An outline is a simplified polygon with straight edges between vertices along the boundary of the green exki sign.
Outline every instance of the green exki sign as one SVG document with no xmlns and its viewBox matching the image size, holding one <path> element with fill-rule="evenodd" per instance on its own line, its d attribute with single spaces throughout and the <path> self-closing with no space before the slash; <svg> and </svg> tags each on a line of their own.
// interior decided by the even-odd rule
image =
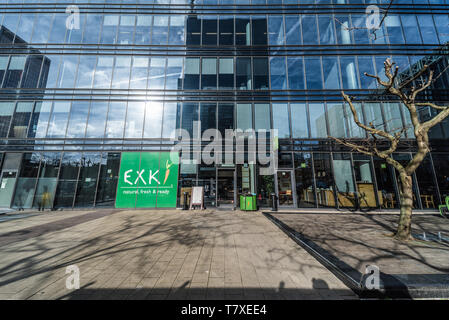
<svg viewBox="0 0 449 320">
<path fill-rule="evenodd" d="M 176 208 L 177 194 L 179 163 L 178 153 L 162 152 L 126 152 L 122 154 L 116 200 L 116 208 Z"/>
</svg>

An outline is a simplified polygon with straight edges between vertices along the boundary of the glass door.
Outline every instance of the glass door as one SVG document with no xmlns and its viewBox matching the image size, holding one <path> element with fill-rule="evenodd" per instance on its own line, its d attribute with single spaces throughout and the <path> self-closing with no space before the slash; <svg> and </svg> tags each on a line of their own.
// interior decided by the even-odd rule
<svg viewBox="0 0 449 320">
<path fill-rule="evenodd" d="M 278 171 L 276 175 L 277 175 L 277 191 L 279 206 L 291 207 L 294 206 L 294 192 L 293 187 L 294 185 L 293 180 L 293 176 L 292 171 Z"/>
<path fill-rule="evenodd" d="M 17 175 L 18 171 L 16 170 L 5 170 L 1 172 L 0 181 L 0 208 L 9 208 L 11 205 L 11 203 L 14 191 L 17 178 Z"/>
<path fill-rule="evenodd" d="M 218 206 L 234 206 L 235 196 L 235 187 L 234 183 L 235 181 L 234 177 L 235 173 L 235 170 L 231 170 L 218 170 L 217 181 L 217 202 Z"/>
<path fill-rule="evenodd" d="M 213 166 L 200 165 L 199 169 L 197 186 L 204 186 L 204 204 L 206 208 L 211 207 L 215 207 L 217 198 L 216 197 L 216 168 Z"/>
</svg>

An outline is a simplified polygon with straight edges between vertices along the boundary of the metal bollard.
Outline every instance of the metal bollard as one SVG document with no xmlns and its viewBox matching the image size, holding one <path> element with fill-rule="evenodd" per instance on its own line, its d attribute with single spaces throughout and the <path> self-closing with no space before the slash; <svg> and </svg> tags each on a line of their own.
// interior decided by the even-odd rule
<svg viewBox="0 0 449 320">
<path fill-rule="evenodd" d="M 188 194 L 189 193 L 185 192 L 183 194 L 184 198 L 183 209 L 181 210 L 188 210 L 187 198 Z"/>
<path fill-rule="evenodd" d="M 271 194 L 272 202 L 272 207 L 271 211 L 278 211 L 277 198 L 275 193 L 273 193 Z"/>
</svg>

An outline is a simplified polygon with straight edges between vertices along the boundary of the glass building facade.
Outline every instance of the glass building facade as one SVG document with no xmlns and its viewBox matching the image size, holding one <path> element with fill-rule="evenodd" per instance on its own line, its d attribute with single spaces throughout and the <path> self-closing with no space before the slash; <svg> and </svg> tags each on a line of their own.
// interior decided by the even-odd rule
<svg viewBox="0 0 449 320">
<path fill-rule="evenodd" d="M 195 121 L 201 121 L 201 131 L 217 128 L 223 135 L 226 129 L 278 129 L 278 168 L 273 172 L 257 162 L 231 165 L 212 165 L 193 160 L 179 166 L 177 207 L 182 205 L 184 192 L 190 193 L 193 186 L 204 186 L 206 205 L 238 207 L 239 193 L 256 193 L 259 207 L 270 206 L 270 193 L 277 193 L 279 205 L 284 207 L 399 208 L 398 180 L 393 168 L 380 159 L 355 153 L 335 143 L 329 137 L 364 139 L 366 133 L 354 124 L 350 110 L 341 97 L 341 89 L 355 97 L 362 122 L 393 132 L 404 126 L 409 128 L 403 135 L 403 142 L 394 157 L 400 161 L 407 161 L 416 152 L 409 116 L 400 102 L 382 95 L 374 79 L 364 76 L 365 72 L 383 77 L 383 63 L 388 56 L 400 67 L 399 79 L 406 79 L 427 63 L 439 77 L 423 97 L 442 104 L 449 104 L 449 49 L 449 0 L 394 0 L 376 35 L 366 29 L 366 7 L 372 4 L 386 10 L 391 0 L 86 0 L 82 1 L 2 0 L 0 6 L 0 208 L 65 208 L 114 207 L 123 152 L 153 152 L 168 151 L 179 141 L 173 130 L 182 128 L 193 134 Z M 414 175 L 415 209 L 435 209 L 449 192 L 449 118 L 430 131 L 432 151 Z M 421 109 L 420 116 L 423 120 L 433 116 L 435 110 Z"/>
</svg>

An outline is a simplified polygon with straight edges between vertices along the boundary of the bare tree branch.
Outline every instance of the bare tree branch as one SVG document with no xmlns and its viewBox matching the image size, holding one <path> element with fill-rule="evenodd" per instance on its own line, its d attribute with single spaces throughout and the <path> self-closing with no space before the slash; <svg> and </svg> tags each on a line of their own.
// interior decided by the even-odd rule
<svg viewBox="0 0 449 320">
<path fill-rule="evenodd" d="M 434 78 L 434 82 L 440 78 L 449 68 L 449 64 Z"/>
<path fill-rule="evenodd" d="M 352 98 L 351 98 L 342 91 L 342 95 L 344 99 L 348 104 L 353 115 L 353 119 L 356 124 L 361 128 L 373 135 L 378 135 L 385 138 L 390 140 L 394 140 L 394 136 L 382 130 L 377 129 L 372 126 L 370 127 L 362 123 L 359 119 L 357 111 L 353 103 Z"/>
<path fill-rule="evenodd" d="M 400 182 L 400 194 L 401 212 L 397 231 L 395 235 L 397 239 L 404 240 L 408 240 L 412 239 L 411 232 L 411 219 L 413 204 L 413 198 L 412 175 L 420 165 L 430 151 L 429 137 L 428 134 L 429 130 L 437 124 L 441 122 L 449 116 L 449 106 L 441 106 L 429 101 L 420 102 L 416 102 L 416 99 L 419 94 L 430 88 L 434 81 L 434 72 L 428 65 L 424 65 L 421 69 L 408 80 L 400 84 L 396 84 L 396 79 L 398 75 L 399 69 L 389 58 L 384 63 L 385 74 L 387 81 L 383 80 L 378 76 L 365 73 L 366 76 L 376 79 L 379 84 L 385 88 L 385 92 L 395 96 L 399 99 L 408 110 L 411 122 L 414 132 L 417 149 L 412 158 L 405 166 L 391 156 L 397 149 L 404 133 L 407 129 L 407 126 L 403 125 L 402 129 L 394 134 L 375 127 L 372 122 L 367 125 L 363 124 L 360 120 L 352 98 L 347 95 L 342 91 L 342 96 L 350 108 L 355 124 L 368 133 L 369 138 L 361 141 L 350 141 L 333 137 L 329 137 L 338 143 L 366 155 L 376 156 L 384 160 L 396 169 Z M 424 107 L 431 108 L 438 111 L 437 115 L 430 119 L 424 122 L 420 120 L 418 109 Z M 389 143 L 389 148 L 382 150 L 378 149 L 378 137 L 384 137 Z M 420 84 L 409 88 L 408 86 L 418 79 L 424 76 L 425 72 L 428 74 L 427 79 Z"/>
<path fill-rule="evenodd" d="M 389 11 L 391 8 L 394 1 L 395 0 L 390 0 L 390 2 L 381 20 L 379 24 L 379 28 L 381 27 L 385 20 L 389 12 Z"/>
<path fill-rule="evenodd" d="M 340 144 L 344 145 L 354 150 L 367 155 L 373 155 L 373 153 L 369 148 L 359 145 L 355 143 L 352 143 L 346 140 L 330 136 L 329 138 L 333 139 L 334 140 Z"/>
<path fill-rule="evenodd" d="M 433 108 L 437 110 L 445 110 L 449 108 L 449 106 L 439 106 L 433 103 L 429 102 L 419 102 L 414 104 L 419 107 L 429 107 Z"/>
<path fill-rule="evenodd" d="M 417 95 L 426 89 L 432 84 L 433 80 L 433 74 L 434 74 L 433 70 L 430 70 L 429 72 L 428 81 L 419 88 L 417 88 L 413 87 L 411 91 L 411 95 L 409 100 L 414 102 L 416 99 Z M 426 65 L 425 67 L 427 67 Z"/>
<path fill-rule="evenodd" d="M 433 118 L 427 121 L 422 124 L 423 129 L 427 132 L 429 130 L 437 124 L 441 122 L 446 118 L 449 116 L 449 107 L 446 107 L 444 110 L 439 113 Z M 438 108 L 442 108 L 444 107 L 438 106 Z"/>
<path fill-rule="evenodd" d="M 428 69 L 428 65 L 424 65 L 422 69 L 417 73 L 411 77 L 411 78 L 404 82 L 405 83 L 400 84 L 399 89 L 402 89 L 406 87 L 411 83 L 423 75 Z"/>
<path fill-rule="evenodd" d="M 385 87 L 387 87 L 390 85 L 386 82 L 385 82 L 379 77 L 378 76 L 369 74 L 365 72 L 364 75 L 370 77 L 371 77 L 377 80 L 378 83 Z"/>
</svg>

